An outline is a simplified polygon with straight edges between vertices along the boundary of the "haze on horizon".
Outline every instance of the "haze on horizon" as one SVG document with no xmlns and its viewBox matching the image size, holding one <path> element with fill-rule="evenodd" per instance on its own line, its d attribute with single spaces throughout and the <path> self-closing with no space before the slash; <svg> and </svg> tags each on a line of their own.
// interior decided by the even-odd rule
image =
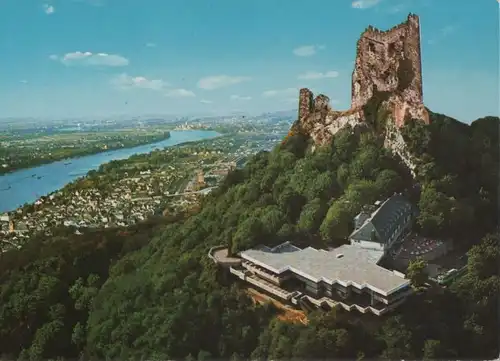
<svg viewBox="0 0 500 361">
<path fill-rule="evenodd" d="M 350 104 L 351 80 L 356 42 L 361 32 L 369 25 L 385 30 L 403 21 L 409 12 L 419 14 L 421 22 L 424 103 L 432 110 L 467 122 L 486 115 L 497 115 L 499 108 L 498 78 L 499 30 L 498 3 L 493 1 L 463 2 L 420 0 L 399 0 L 315 1 L 313 16 L 304 17 L 304 5 L 290 2 L 286 9 L 277 2 L 258 0 L 208 2 L 195 0 L 176 3 L 175 8 L 162 0 L 132 0 L 125 2 L 110 0 L 54 0 L 42 2 L 22 2 L 15 0 L 4 0 L 0 5 L 0 50 L 3 56 L 0 60 L 0 117 L 31 117 L 54 118 L 122 115 L 163 114 L 226 114 L 237 111 L 255 113 L 296 108 L 299 88 L 308 87 L 315 93 L 328 94 L 335 109 L 348 109 Z"/>
</svg>

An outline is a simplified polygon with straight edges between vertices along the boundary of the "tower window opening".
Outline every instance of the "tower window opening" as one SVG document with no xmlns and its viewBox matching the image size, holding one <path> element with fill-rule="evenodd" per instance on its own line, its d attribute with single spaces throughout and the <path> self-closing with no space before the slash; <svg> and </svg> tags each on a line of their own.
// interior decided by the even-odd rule
<svg viewBox="0 0 500 361">
<path fill-rule="evenodd" d="M 388 56 L 390 57 L 394 56 L 395 52 L 395 43 L 390 43 L 388 46 Z"/>
</svg>

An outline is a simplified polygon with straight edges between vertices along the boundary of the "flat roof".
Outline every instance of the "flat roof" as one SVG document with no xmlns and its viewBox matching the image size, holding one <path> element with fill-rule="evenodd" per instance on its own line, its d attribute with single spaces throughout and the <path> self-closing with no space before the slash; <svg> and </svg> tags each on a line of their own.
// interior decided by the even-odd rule
<svg viewBox="0 0 500 361">
<path fill-rule="evenodd" d="M 377 265 L 384 252 L 366 249 L 351 245 L 344 245 L 330 251 L 320 250 L 310 247 L 282 253 L 263 248 L 244 251 L 240 253 L 241 257 L 273 272 L 279 274 L 289 270 L 315 282 L 325 281 L 330 284 L 338 283 L 346 287 L 352 285 L 360 289 L 366 287 L 383 295 L 388 295 L 408 285 L 409 281 L 389 270 Z"/>
</svg>

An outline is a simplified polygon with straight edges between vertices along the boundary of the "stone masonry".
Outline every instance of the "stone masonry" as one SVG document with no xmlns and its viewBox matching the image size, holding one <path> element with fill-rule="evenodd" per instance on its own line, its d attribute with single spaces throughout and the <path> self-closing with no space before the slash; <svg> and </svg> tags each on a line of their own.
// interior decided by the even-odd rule
<svg viewBox="0 0 500 361">
<path fill-rule="evenodd" d="M 374 125 L 374 116 L 367 120 L 367 109 L 374 106 L 374 99 L 381 99 L 380 94 L 384 95 L 381 100 L 377 100 L 375 106 L 377 112 L 379 108 L 383 107 L 390 123 L 391 133 L 403 126 L 406 120 L 412 118 L 421 120 L 428 124 L 429 116 L 423 104 L 422 79 L 420 48 L 420 28 L 418 16 L 410 14 L 406 21 L 387 31 L 381 31 L 370 26 L 363 32 L 357 43 L 357 50 L 354 70 L 352 76 L 352 93 L 351 108 L 346 111 L 334 111 L 329 104 L 329 98 L 324 95 L 318 95 L 314 100 L 312 92 L 308 89 L 300 89 L 299 110 L 298 119 L 291 131 L 299 131 L 310 135 L 317 145 L 330 141 L 335 133 L 348 124 L 354 127 L 360 126 L 366 128 Z M 391 143 L 386 138 L 386 146 L 391 147 Z"/>
</svg>

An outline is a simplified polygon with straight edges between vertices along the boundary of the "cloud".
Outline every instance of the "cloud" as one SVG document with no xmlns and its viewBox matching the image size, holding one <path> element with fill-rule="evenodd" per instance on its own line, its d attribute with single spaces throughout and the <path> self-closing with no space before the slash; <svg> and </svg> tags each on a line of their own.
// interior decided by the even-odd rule
<svg viewBox="0 0 500 361">
<path fill-rule="evenodd" d="M 199 89 L 212 90 L 232 85 L 251 80 L 251 77 L 241 76 L 215 75 L 217 76 L 210 76 L 200 79 L 197 85 Z"/>
<path fill-rule="evenodd" d="M 20 80 L 20 83 L 25 84 L 29 83 L 28 82 L 27 80 Z"/>
<path fill-rule="evenodd" d="M 428 44 L 432 45 L 437 43 L 443 40 L 455 31 L 457 29 L 453 26 L 451 24 L 440 29 L 435 36 L 435 37 L 428 40 Z"/>
<path fill-rule="evenodd" d="M 61 57 L 52 54 L 49 58 L 52 60 L 57 60 L 67 66 L 72 65 L 97 66 L 108 66 L 113 67 L 126 66 L 129 64 L 129 60 L 119 55 L 113 54 L 102 53 L 82 52 L 78 51 L 76 52 L 68 53 Z"/>
<path fill-rule="evenodd" d="M 146 43 L 146 47 L 148 47 L 152 48 L 157 46 L 157 44 L 149 42 L 150 43 Z"/>
<path fill-rule="evenodd" d="M 376 6 L 382 0 L 355 0 L 357 1 L 353 1 L 351 5 L 353 9 L 367 9 Z"/>
<path fill-rule="evenodd" d="M 338 77 L 339 73 L 336 71 L 328 71 L 324 73 L 311 71 L 299 75 L 297 79 L 306 80 L 312 80 L 328 78 L 334 78 Z"/>
<path fill-rule="evenodd" d="M 249 96 L 232 95 L 230 97 L 231 100 L 234 100 L 245 101 L 253 99 Z"/>
<path fill-rule="evenodd" d="M 301 46 L 293 50 L 294 55 L 304 57 L 315 55 L 318 50 L 324 50 L 326 47 L 323 45 L 304 45 L 306 46 Z"/>
<path fill-rule="evenodd" d="M 268 90 L 263 92 L 262 95 L 264 97 L 268 97 L 289 96 L 295 94 L 299 95 L 298 94 L 299 90 L 296 88 L 285 88 L 287 89 L 275 90 Z"/>
<path fill-rule="evenodd" d="M 164 89 L 169 84 L 160 79 L 148 79 L 142 76 L 138 76 L 134 77 L 127 74 L 121 74 L 112 80 L 112 84 L 121 89 L 139 88 L 143 89 L 160 90 Z"/>
<path fill-rule="evenodd" d="M 202 100 L 201 98 L 200 103 L 207 104 L 211 104 L 214 102 L 209 100 L 203 99 Z"/>
<path fill-rule="evenodd" d="M 165 95 L 165 96 L 170 97 L 194 97 L 196 96 L 194 92 L 181 88 L 177 89 L 173 89 L 168 91 Z"/>
<path fill-rule="evenodd" d="M 46 4 L 43 5 L 44 12 L 48 15 L 54 14 L 55 10 L 54 6 Z"/>
</svg>

